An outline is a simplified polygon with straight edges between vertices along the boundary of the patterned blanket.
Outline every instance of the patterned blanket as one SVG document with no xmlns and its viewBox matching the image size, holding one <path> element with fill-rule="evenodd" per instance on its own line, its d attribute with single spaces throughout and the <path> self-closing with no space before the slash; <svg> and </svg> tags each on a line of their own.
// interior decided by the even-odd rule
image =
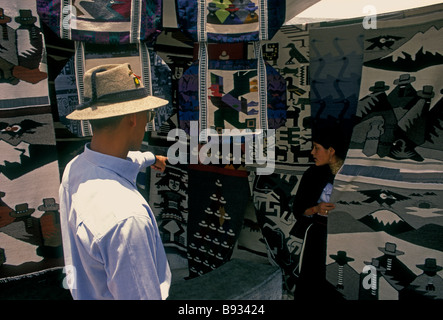
<svg viewBox="0 0 443 320">
<path fill-rule="evenodd" d="M 54 266 L 62 266 L 62 258 L 60 226 L 58 212 L 58 199 L 59 169 L 55 139 L 53 118 L 49 106 L 48 79 L 44 38 L 37 13 L 35 1 L 15 1 L 2 4 L 0 8 L 0 19 L 3 32 L 0 41 L 0 267 L 0 278 L 18 275 Z"/>
<path fill-rule="evenodd" d="M 379 22 L 376 30 L 364 30 L 364 58 L 360 93 L 351 145 L 343 169 L 336 178 L 332 197 L 337 206 L 329 219 L 327 279 L 345 299 L 443 299 L 442 265 L 443 261 L 443 199 L 443 106 L 442 93 L 443 81 L 440 75 L 443 70 L 443 47 L 442 42 L 443 22 L 438 15 L 428 15 Z"/>
</svg>

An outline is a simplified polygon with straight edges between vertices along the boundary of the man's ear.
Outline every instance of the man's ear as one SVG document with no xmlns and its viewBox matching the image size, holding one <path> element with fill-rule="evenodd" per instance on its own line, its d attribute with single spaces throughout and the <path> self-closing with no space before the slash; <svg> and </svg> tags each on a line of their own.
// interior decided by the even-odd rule
<svg viewBox="0 0 443 320">
<path fill-rule="evenodd" d="M 127 123 L 129 127 L 135 127 L 137 123 L 137 119 L 136 114 L 132 113 L 132 114 L 125 115 L 125 118 L 124 118 Z"/>
</svg>

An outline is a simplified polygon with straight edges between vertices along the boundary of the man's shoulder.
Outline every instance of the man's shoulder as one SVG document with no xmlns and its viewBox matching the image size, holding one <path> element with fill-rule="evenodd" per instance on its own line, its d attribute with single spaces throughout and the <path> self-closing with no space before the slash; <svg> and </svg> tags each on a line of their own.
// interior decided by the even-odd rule
<svg viewBox="0 0 443 320">
<path fill-rule="evenodd" d="M 119 181 L 111 180 L 103 181 L 98 179 L 88 181 L 80 187 L 78 191 L 76 204 L 78 211 L 83 217 L 85 222 L 90 221 L 99 224 L 103 221 L 112 224 L 118 223 L 119 221 L 134 217 L 148 217 L 147 213 L 146 202 L 142 196 L 137 192 L 122 186 Z"/>
<path fill-rule="evenodd" d="M 69 173 L 73 170 L 75 170 L 80 167 L 85 165 L 84 164 L 83 153 L 77 155 L 69 161 L 66 165 L 64 169 L 64 173 L 65 175 Z"/>
</svg>

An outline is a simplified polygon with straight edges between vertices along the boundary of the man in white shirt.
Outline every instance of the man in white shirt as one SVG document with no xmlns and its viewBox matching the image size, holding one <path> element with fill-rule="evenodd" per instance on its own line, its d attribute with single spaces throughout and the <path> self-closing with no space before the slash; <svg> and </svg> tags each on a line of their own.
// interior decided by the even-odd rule
<svg viewBox="0 0 443 320">
<path fill-rule="evenodd" d="M 73 159 L 66 167 L 60 188 L 60 211 L 65 265 L 73 267 L 72 281 L 68 281 L 73 299 L 167 299 L 171 278 L 169 266 L 154 215 L 149 205 L 136 188 L 136 177 L 141 168 L 149 166 L 162 172 L 165 168 L 167 157 L 155 156 L 149 152 L 142 153 L 139 151 L 144 136 L 146 124 L 153 118 L 153 109 L 165 105 L 167 101 L 150 95 L 127 64 L 120 65 L 105 65 L 89 69 L 85 75 L 85 103 L 80 106 L 66 118 L 77 120 L 89 120 L 93 130 L 93 136 L 90 143 L 86 145 L 83 153 Z"/>
</svg>

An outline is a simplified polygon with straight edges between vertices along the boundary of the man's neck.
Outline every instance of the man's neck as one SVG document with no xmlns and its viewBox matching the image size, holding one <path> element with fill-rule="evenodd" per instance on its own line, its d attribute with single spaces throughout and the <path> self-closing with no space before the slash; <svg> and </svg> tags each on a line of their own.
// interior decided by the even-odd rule
<svg viewBox="0 0 443 320">
<path fill-rule="evenodd" d="M 102 153 L 108 155 L 124 159 L 126 159 L 129 151 L 121 142 L 118 138 L 114 139 L 112 135 L 93 135 L 90 145 L 90 149 L 96 152 Z"/>
</svg>

